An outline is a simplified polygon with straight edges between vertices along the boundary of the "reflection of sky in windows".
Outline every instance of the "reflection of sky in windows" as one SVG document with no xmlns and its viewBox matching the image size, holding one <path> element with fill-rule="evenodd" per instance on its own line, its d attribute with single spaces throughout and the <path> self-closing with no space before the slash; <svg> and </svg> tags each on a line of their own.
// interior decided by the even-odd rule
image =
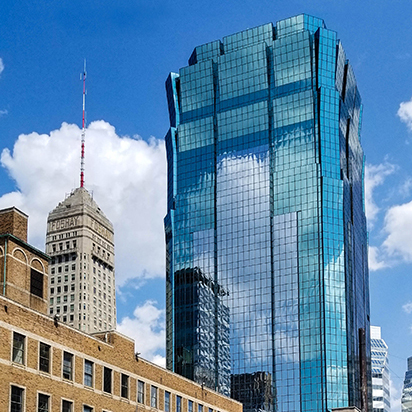
<svg viewBox="0 0 412 412">
<path fill-rule="evenodd" d="M 267 354 L 272 350 L 271 325 L 271 289 L 270 258 L 269 183 L 267 178 L 269 171 L 268 145 L 236 151 L 218 157 L 217 174 L 217 222 L 218 262 L 220 282 L 230 291 L 225 298 L 231 314 L 231 355 L 232 373 L 239 374 L 258 370 L 272 371 L 272 366 Z"/>
<path fill-rule="evenodd" d="M 196 48 L 187 67 L 180 70 L 181 105 L 177 123 L 175 205 L 165 221 L 173 227 L 173 271 L 195 267 L 220 286 L 222 305 L 230 311 L 230 336 L 231 390 L 244 400 L 250 395 L 253 402 L 244 405 L 246 410 L 315 411 L 350 405 L 360 406 L 359 328 L 368 329 L 369 303 L 365 218 L 363 210 L 363 153 L 359 140 L 361 116 L 361 103 L 354 75 L 335 32 L 327 30 L 321 20 L 303 14 L 277 23 L 275 33 L 271 24 L 251 29 Z M 261 384 L 259 397 L 241 390 Z M 168 102 L 173 107 L 179 99 L 174 95 Z"/>
</svg>

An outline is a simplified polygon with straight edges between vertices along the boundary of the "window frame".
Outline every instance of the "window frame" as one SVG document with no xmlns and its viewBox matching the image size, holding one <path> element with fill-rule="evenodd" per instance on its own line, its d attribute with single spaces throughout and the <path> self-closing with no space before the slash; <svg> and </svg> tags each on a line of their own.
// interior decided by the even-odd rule
<svg viewBox="0 0 412 412">
<path fill-rule="evenodd" d="M 51 401 L 51 396 L 48 394 L 40 392 L 37 392 L 37 409 L 36 407 L 37 412 L 50 412 L 51 407 L 50 409 L 51 404 L 50 399 Z M 47 398 L 47 409 L 42 408 L 41 410 L 40 407 L 40 397 L 43 396 Z"/>
<path fill-rule="evenodd" d="M 74 412 L 74 402 L 71 400 L 65 399 L 61 399 L 61 411 L 64 412 Z M 63 409 L 65 405 L 64 406 L 65 402 L 67 407 L 67 405 L 71 408 L 65 410 Z"/>
<path fill-rule="evenodd" d="M 39 341 L 39 362 L 38 367 L 39 371 L 50 374 L 51 366 L 51 358 L 52 360 L 51 353 L 51 345 L 49 345 L 43 342 Z M 46 357 L 42 356 L 42 346 L 48 349 L 48 356 Z M 43 369 L 42 366 L 42 360 L 47 363 L 47 370 Z"/>
<path fill-rule="evenodd" d="M 25 389 L 27 388 L 18 385 L 12 384 L 10 386 L 9 409 L 11 412 L 12 408 L 12 403 L 15 403 L 15 401 L 13 401 L 13 388 L 18 389 L 20 392 L 20 412 L 24 412 L 25 410 Z"/>
<path fill-rule="evenodd" d="M 105 366 L 103 368 L 103 375 L 102 384 L 103 388 L 102 389 L 104 393 L 108 394 L 112 394 L 113 390 L 113 369 L 112 369 Z M 110 372 L 110 382 L 107 381 L 108 372 Z M 110 390 L 106 390 L 106 385 L 109 384 L 110 386 Z"/>
<path fill-rule="evenodd" d="M 66 380 L 73 381 L 74 373 L 74 356 L 72 353 L 65 351 L 63 351 L 62 356 L 62 378 Z M 71 356 L 70 357 L 70 367 L 69 372 L 70 370 L 70 376 L 69 378 L 65 377 L 65 355 Z"/>
<path fill-rule="evenodd" d="M 144 381 L 138 380 L 137 383 L 137 403 L 144 404 L 145 394 L 145 385 Z M 138 398 L 140 397 L 141 399 Z"/>
<path fill-rule="evenodd" d="M 182 412 L 182 397 L 178 395 L 176 395 L 176 403 L 175 401 L 176 405 L 175 412 Z"/>
<path fill-rule="evenodd" d="M 130 380 L 129 376 L 123 373 L 121 373 L 120 376 L 120 392 L 121 398 L 128 399 L 129 399 L 129 384 Z"/>
<path fill-rule="evenodd" d="M 150 406 L 153 408 L 158 408 L 158 387 L 151 385 L 150 396 Z"/>
<path fill-rule="evenodd" d="M 84 386 L 92 388 L 94 387 L 94 362 L 91 361 L 87 359 L 84 359 L 83 370 L 83 382 Z M 91 368 L 90 373 L 88 370 L 86 373 L 86 365 L 89 365 Z M 87 383 L 85 382 L 88 381 L 90 380 L 90 385 Z"/>
<path fill-rule="evenodd" d="M 19 364 L 21 365 L 25 365 L 26 363 L 25 354 L 26 356 L 26 336 L 21 334 L 21 333 L 14 331 L 13 330 L 12 343 L 12 356 L 11 358 L 13 363 Z M 19 347 L 15 344 L 19 342 L 22 342 L 21 347 Z M 22 341 L 17 341 L 16 338 L 18 337 L 22 337 Z M 21 361 L 17 360 L 19 354 L 19 352 L 21 357 Z"/>
<path fill-rule="evenodd" d="M 164 411 L 166 412 L 170 412 L 170 406 L 171 392 L 167 391 L 164 391 Z M 167 398 L 167 403 L 166 401 Z"/>
<path fill-rule="evenodd" d="M 44 274 L 41 272 L 33 268 L 29 268 L 31 269 L 30 274 L 30 292 L 31 294 L 40 298 L 43 299 L 44 295 Z"/>
</svg>

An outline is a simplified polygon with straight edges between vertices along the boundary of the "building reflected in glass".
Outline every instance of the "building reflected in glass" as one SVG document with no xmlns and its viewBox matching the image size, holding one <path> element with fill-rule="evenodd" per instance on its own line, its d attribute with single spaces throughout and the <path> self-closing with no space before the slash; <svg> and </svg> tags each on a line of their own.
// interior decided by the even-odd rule
<svg viewBox="0 0 412 412">
<path fill-rule="evenodd" d="M 195 48 L 186 67 L 168 77 L 166 85 L 171 126 L 166 136 L 168 164 L 168 210 L 165 220 L 167 259 L 167 367 L 241 401 L 245 411 L 325 411 L 344 406 L 371 407 L 369 296 L 366 223 L 364 209 L 364 156 L 360 141 L 362 106 L 353 71 L 336 33 L 327 29 L 322 20 L 306 15 L 299 16 L 244 31 Z"/>
</svg>

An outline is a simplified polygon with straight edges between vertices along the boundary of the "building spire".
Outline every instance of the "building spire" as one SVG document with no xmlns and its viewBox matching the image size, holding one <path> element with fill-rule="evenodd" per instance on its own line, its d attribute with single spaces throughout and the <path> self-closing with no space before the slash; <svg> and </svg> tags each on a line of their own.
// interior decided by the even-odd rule
<svg viewBox="0 0 412 412">
<path fill-rule="evenodd" d="M 86 72 L 86 58 L 84 61 L 84 68 L 83 75 L 82 73 L 81 77 L 83 80 L 83 106 L 82 123 L 81 144 L 81 158 L 80 179 L 80 187 L 84 188 L 84 168 L 85 146 L 85 102 L 86 90 L 85 85 L 87 73 Z"/>
</svg>

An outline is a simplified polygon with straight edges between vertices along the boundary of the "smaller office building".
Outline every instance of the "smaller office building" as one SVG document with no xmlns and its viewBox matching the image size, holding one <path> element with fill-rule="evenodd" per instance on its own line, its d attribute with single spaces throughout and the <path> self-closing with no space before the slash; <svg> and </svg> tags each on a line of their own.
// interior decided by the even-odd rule
<svg viewBox="0 0 412 412">
<path fill-rule="evenodd" d="M 407 358 L 407 372 L 406 370 L 403 386 L 401 401 L 401 408 L 402 412 L 412 412 L 412 357 Z"/>
<path fill-rule="evenodd" d="M 373 412 L 391 412 L 390 399 L 390 376 L 388 352 L 388 346 L 381 336 L 381 328 L 376 326 L 371 326 L 371 355 L 372 377 Z"/>
<path fill-rule="evenodd" d="M 2 271 L 0 285 L 0 411 L 15 412 L 144 412 L 242 412 L 241 404 L 202 386 L 140 358 L 135 352 L 134 341 L 115 331 L 88 334 L 61 321 L 59 316 L 48 316 L 48 256 L 27 243 L 27 215 L 14 208 L 0 211 L 0 265 Z"/>
</svg>

